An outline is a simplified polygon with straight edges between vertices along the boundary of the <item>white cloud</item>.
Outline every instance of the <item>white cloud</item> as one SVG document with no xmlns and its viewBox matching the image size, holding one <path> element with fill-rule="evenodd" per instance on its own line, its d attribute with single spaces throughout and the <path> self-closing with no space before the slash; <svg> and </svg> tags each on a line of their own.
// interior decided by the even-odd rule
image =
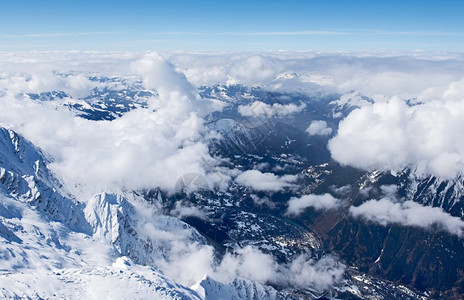
<svg viewBox="0 0 464 300">
<path fill-rule="evenodd" d="M 240 249 L 234 254 L 226 254 L 217 269 L 217 274 L 215 277 L 224 282 L 233 278 L 239 277 L 248 278 L 252 278 L 260 283 L 268 283 L 275 275 L 278 271 L 279 266 L 272 256 L 263 253 L 255 248 L 250 246 L 243 247 L 245 248 Z"/>
<path fill-rule="evenodd" d="M 297 178 L 297 175 L 290 175 L 278 176 L 272 173 L 263 173 L 257 170 L 248 170 L 239 175 L 235 180 L 241 185 L 249 187 L 257 191 L 272 191 L 276 192 L 281 190 L 287 187 L 292 187 Z"/>
<path fill-rule="evenodd" d="M 156 89 L 159 95 L 159 99 L 151 103 L 154 109 L 162 109 L 173 116 L 183 116 L 187 115 L 191 112 L 197 111 L 201 106 L 196 107 L 194 106 L 197 96 L 194 87 L 188 82 L 183 73 L 175 71 L 174 66 L 161 56 L 156 53 L 148 53 L 139 60 L 132 63 L 132 69 L 136 74 L 140 74 L 143 79 L 144 86 L 149 89 Z"/>
<path fill-rule="evenodd" d="M 333 158 L 341 163 L 369 170 L 373 169 L 392 170 L 398 171 L 405 167 L 410 166 L 417 168 L 419 172 L 431 174 L 450 179 L 464 171 L 464 132 L 460 129 L 464 128 L 464 101 L 442 99 L 429 102 L 411 107 L 396 97 L 387 102 L 378 103 L 355 110 L 339 124 L 337 135 L 329 142 L 328 146 Z"/>
<path fill-rule="evenodd" d="M 288 286 L 294 286 L 302 288 L 310 286 L 318 290 L 325 290 L 341 280 L 345 270 L 344 266 L 337 261 L 333 256 L 325 256 L 318 260 L 310 259 L 304 255 L 300 255 L 289 264 L 288 271 L 290 272 L 283 272 L 286 276 Z"/>
<path fill-rule="evenodd" d="M 161 250 L 150 253 L 154 258 L 154 265 L 159 268 L 168 276 L 185 285 L 190 286 L 196 283 L 206 274 L 221 282 L 226 282 L 238 277 L 256 281 L 262 284 L 273 284 L 283 287 L 296 287 L 305 288 L 309 287 L 320 290 L 326 289 L 340 280 L 346 267 L 331 256 L 325 256 L 317 260 L 308 255 L 303 254 L 285 264 L 279 264 L 272 255 L 264 253 L 260 250 L 252 246 L 246 246 L 227 253 L 219 260 L 215 254 L 213 247 L 202 243 L 198 241 L 190 228 L 166 217 L 157 216 L 152 208 L 139 204 L 137 217 L 138 223 L 137 231 L 142 238 L 151 240 L 153 246 Z"/>
<path fill-rule="evenodd" d="M 256 116 L 254 117 L 263 116 L 270 117 L 277 116 L 281 117 L 300 112 L 306 107 L 306 103 L 300 103 L 300 105 L 290 104 L 285 105 L 277 103 L 270 105 L 265 103 L 261 101 L 256 101 L 248 105 L 240 105 L 238 108 L 238 112 L 243 116 Z"/>
<path fill-rule="evenodd" d="M 206 213 L 199 208 L 194 206 L 190 206 L 188 205 L 184 206 L 183 203 L 177 202 L 176 201 L 175 209 L 171 211 L 171 215 L 174 215 L 181 219 L 185 217 L 196 217 L 205 220 L 209 219 L 208 218 L 206 214 Z"/>
<path fill-rule="evenodd" d="M 293 197 L 289 200 L 288 204 L 288 208 L 286 212 L 287 215 L 294 216 L 301 214 L 306 208 L 311 207 L 317 210 L 324 210 L 337 209 L 343 203 L 338 199 L 327 193 L 322 195 L 313 195 L 315 194 L 304 195 L 300 197 Z"/>
<path fill-rule="evenodd" d="M 306 130 L 306 132 L 310 135 L 317 135 L 324 136 L 329 135 L 332 133 L 332 129 L 328 127 L 326 121 L 318 120 L 314 120 L 316 121 L 312 121 L 310 125 Z"/>
<path fill-rule="evenodd" d="M 99 83 L 90 81 L 89 79 L 81 74 L 72 75 L 74 74 L 62 75 L 56 74 L 48 70 L 41 72 L 38 69 L 37 72 L 27 73 L 20 73 L 16 72 L 7 76 L 3 77 L 0 76 L 0 89 L 3 88 L 7 90 L 10 95 L 14 95 L 20 93 L 38 93 L 46 91 L 63 91 L 74 97 L 83 97 L 89 95 L 91 90 L 102 85 Z"/>
<path fill-rule="evenodd" d="M 370 200 L 357 207 L 350 207 L 350 213 L 355 217 L 362 218 L 385 226 L 391 224 L 398 224 L 406 226 L 414 226 L 427 229 L 436 226 L 452 234 L 462 237 L 464 232 L 464 223 L 460 218 L 451 216 L 440 208 L 425 206 L 412 201 L 400 202 L 395 202 L 388 198 L 384 198 L 379 200 Z"/>
<path fill-rule="evenodd" d="M 231 67 L 229 71 L 231 76 L 235 77 L 242 81 L 249 83 L 257 83 L 268 80 L 271 80 L 275 77 L 276 73 L 281 71 L 285 68 L 281 60 L 273 57 L 260 55 L 252 55 L 237 59 L 233 59 Z"/>
<path fill-rule="evenodd" d="M 0 102 L 0 117 L 2 125 L 15 129 L 54 158 L 50 167 L 76 195 L 82 192 L 82 202 L 95 193 L 115 189 L 135 189 L 159 187 L 168 190 L 174 189 L 176 181 L 185 173 L 193 172 L 205 175 L 205 160 L 213 167 L 216 161 L 209 157 L 207 145 L 200 140 L 205 131 L 202 117 L 209 111 L 208 100 L 200 100 L 195 90 L 182 74 L 177 73 L 170 64 L 157 55 L 148 54 L 132 64 L 134 72 L 141 74 L 143 81 L 147 88 L 155 88 L 160 95 L 150 100 L 148 109 L 139 109 L 131 111 L 111 122 L 104 121 L 96 122 L 74 117 L 71 113 L 40 102 L 15 97 L 15 93 L 32 89 L 30 80 L 22 75 L 17 86 L 9 90 L 8 82 L 0 82 L 8 92 L 4 94 Z M 68 80 L 69 84 L 82 91 L 88 88 L 87 83 L 76 76 Z M 59 88 L 53 85 L 42 85 L 38 76 L 39 83 L 33 85 L 36 92 Z M 57 75 L 58 81 L 62 82 L 61 75 Z"/>
<path fill-rule="evenodd" d="M 251 194 L 250 196 L 253 201 L 255 205 L 260 206 L 267 206 L 270 208 L 275 208 L 275 203 L 271 201 L 268 197 L 264 196 L 265 197 L 260 197 L 254 194 Z"/>
<path fill-rule="evenodd" d="M 315 90 L 322 93 L 339 92 L 343 94 L 355 90 L 371 98 L 389 98 L 397 95 L 406 99 L 416 97 L 425 102 L 434 99 L 444 91 L 451 82 L 462 80 L 462 70 L 464 66 L 463 54 L 418 52 L 323 52 L 313 51 L 291 52 L 280 51 L 276 52 L 266 52 L 266 56 L 253 53 L 191 54 L 171 54 L 170 59 L 186 74 L 190 81 L 199 86 L 204 85 L 231 83 L 237 83 L 253 86 L 258 85 L 271 89 L 310 93 Z M 299 75 L 306 74 L 312 74 L 324 79 L 323 89 L 319 89 L 316 84 L 308 84 L 306 75 L 276 80 L 282 73 Z"/>
<path fill-rule="evenodd" d="M 340 281 L 344 273 L 345 267 L 341 264 L 333 257 L 329 255 L 316 260 L 305 254 L 300 255 L 288 263 L 279 265 L 272 256 L 265 254 L 251 246 L 247 246 L 239 250 L 234 254 L 226 254 L 222 261 L 215 270 L 213 277 L 225 282 L 233 278 L 241 277 L 254 280 L 263 284 L 270 283 L 282 287 L 294 287 L 305 288 L 310 287 L 314 289 L 322 291 L 330 287 L 336 282 Z"/>
<path fill-rule="evenodd" d="M 237 278 L 243 278 L 256 281 L 262 284 L 274 284 L 281 287 L 288 287 L 311 288 L 319 290 L 325 290 L 340 280 L 346 267 L 331 256 L 326 256 L 318 260 L 312 259 L 306 255 L 301 255 L 286 264 L 279 264 L 272 255 L 266 254 L 251 246 L 247 246 L 232 253 L 228 253 L 218 262 L 215 257 L 212 247 L 189 242 L 188 240 L 170 236 L 165 237 L 170 240 L 170 252 L 166 258 L 158 260 L 156 264 L 164 273 L 182 284 L 190 286 L 196 283 L 206 274 L 219 281 L 224 283 Z"/>
</svg>

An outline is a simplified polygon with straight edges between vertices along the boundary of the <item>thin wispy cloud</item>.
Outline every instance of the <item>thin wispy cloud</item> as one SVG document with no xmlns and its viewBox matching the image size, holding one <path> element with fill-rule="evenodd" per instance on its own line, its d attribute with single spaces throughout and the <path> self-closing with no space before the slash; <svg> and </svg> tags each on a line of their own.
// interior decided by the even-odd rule
<svg viewBox="0 0 464 300">
<path fill-rule="evenodd" d="M 292 31 L 281 31 L 259 32 L 225 32 L 220 34 L 229 35 L 256 36 L 296 36 L 300 35 L 302 36 L 325 35 L 391 35 L 414 36 L 463 36 L 464 32 L 433 31 L 392 31 L 386 30 L 364 29 L 354 29 L 346 30 L 314 30 Z"/>
<path fill-rule="evenodd" d="M 239 36 L 316 36 L 347 35 L 389 35 L 412 36 L 463 36 L 464 32 L 454 31 L 396 31 L 377 29 L 353 29 L 320 30 L 308 30 L 286 31 L 258 31 L 254 32 L 240 31 L 227 31 L 223 32 L 209 31 L 178 31 L 154 32 L 151 34 L 160 35 L 216 35 Z"/>
<path fill-rule="evenodd" d="M 149 50 L 153 49 L 174 51 L 181 50 L 229 50 L 246 48 L 252 50 L 299 50 L 326 47 L 340 50 L 343 45 L 356 45 L 365 49 L 378 49 L 383 46 L 375 41 L 391 39 L 392 43 L 386 43 L 388 49 L 443 49 L 447 48 L 460 49 L 459 37 L 464 36 L 464 32 L 454 31 L 394 31 L 371 29 L 336 28 L 338 29 L 304 30 L 274 31 L 227 31 L 219 30 L 215 31 L 193 30 L 152 31 L 146 30 L 82 31 L 47 32 L 28 32 L 12 34 L 10 31 L 0 35 L 1 45 L 2 50 L 37 50 L 41 49 L 54 50 L 61 49 L 78 50 Z M 224 41 L 233 42 L 234 47 L 229 49 Z M 68 41 L 62 42 L 68 39 L 74 39 L 71 45 Z"/>
<path fill-rule="evenodd" d="M 238 36 L 287 36 L 310 35 L 340 35 L 349 34 L 349 32 L 338 31 L 328 30 L 306 30 L 302 31 L 274 31 L 264 32 L 228 31 L 219 32 L 217 31 L 178 31 L 156 32 L 151 33 L 157 35 L 206 35 L 204 36 L 213 35 Z"/>
<path fill-rule="evenodd" d="M 259 32 L 227 32 L 223 34 L 231 35 L 254 36 L 285 36 L 306 35 L 308 36 L 313 35 L 342 35 L 351 34 L 348 32 L 343 31 L 323 30 L 306 30 L 302 31 L 281 31 Z"/>
<path fill-rule="evenodd" d="M 79 32 L 64 32 L 46 33 L 24 34 L 15 35 L 13 34 L 8 34 L 1 36 L 4 38 L 13 38 L 17 39 L 26 38 L 54 38 L 65 37 L 82 36 L 105 35 L 124 34 L 132 32 L 135 32 L 132 30 L 124 30 L 120 31 L 101 31 Z"/>
<path fill-rule="evenodd" d="M 454 31 L 396 31 L 376 29 L 352 29 L 345 31 L 353 34 L 376 35 L 390 35 L 411 36 L 463 36 L 464 32 Z"/>
</svg>

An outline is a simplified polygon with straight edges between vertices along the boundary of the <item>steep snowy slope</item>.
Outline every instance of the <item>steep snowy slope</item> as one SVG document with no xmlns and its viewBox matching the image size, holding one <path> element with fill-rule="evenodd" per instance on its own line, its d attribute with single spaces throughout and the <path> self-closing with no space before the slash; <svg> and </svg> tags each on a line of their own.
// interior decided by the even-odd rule
<svg viewBox="0 0 464 300">
<path fill-rule="evenodd" d="M 4 298 L 19 299 L 167 299 L 201 299 L 197 293 L 176 283 L 156 269 L 133 264 L 128 258 L 120 257 L 112 264 L 107 266 L 61 269 L 47 272 L 42 270 L 26 273 L 0 273 L 0 297 Z"/>
<path fill-rule="evenodd" d="M 133 206 L 121 195 L 98 194 L 85 205 L 59 193 L 59 183 L 46 167 L 44 157 L 40 150 L 13 131 L 0 128 L 0 188 L 0 298 L 79 298 L 100 299 L 106 297 L 121 299 L 138 299 L 155 297 L 165 299 L 198 299 L 196 293 L 174 282 L 156 268 L 137 265 L 121 255 L 126 254 L 145 264 L 151 263 L 156 256 L 163 255 L 160 250 L 162 243 L 155 244 L 157 239 L 141 241 L 132 225 L 136 226 Z M 185 223 L 182 228 L 181 221 L 169 221 L 172 217 L 160 216 L 160 220 L 153 227 L 168 231 L 178 228 L 189 229 Z M 154 245 L 159 247 L 153 250 Z"/>
<path fill-rule="evenodd" d="M 88 233 L 90 229 L 86 221 L 82 212 L 83 205 L 68 197 L 62 195 L 59 190 L 61 188 L 59 183 L 46 167 L 47 161 L 42 152 L 31 143 L 11 130 L 0 128 L 0 188 L 5 195 L 9 195 L 27 203 L 44 213 L 53 220 L 63 222 L 75 230 Z"/>
<path fill-rule="evenodd" d="M 232 299 L 236 300 L 255 299 L 297 299 L 283 293 L 280 293 L 273 288 L 268 286 L 264 286 L 252 281 L 243 279 L 238 279 L 225 283 L 218 282 L 208 276 L 204 276 L 202 280 L 193 286 L 191 288 L 197 292 L 204 300 L 223 299 Z"/>
<path fill-rule="evenodd" d="M 400 193 L 403 193 L 406 198 L 428 206 L 440 207 L 440 208 L 454 216 L 464 219 L 464 178 L 460 175 L 452 179 L 445 179 L 434 176 L 426 176 L 417 174 L 414 170 L 406 170 L 397 176 L 401 179 L 399 181 Z"/>
</svg>

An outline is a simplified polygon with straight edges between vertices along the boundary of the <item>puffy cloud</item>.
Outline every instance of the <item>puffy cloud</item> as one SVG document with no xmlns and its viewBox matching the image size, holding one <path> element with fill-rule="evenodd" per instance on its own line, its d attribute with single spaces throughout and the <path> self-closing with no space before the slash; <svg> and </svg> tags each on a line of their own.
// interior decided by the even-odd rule
<svg viewBox="0 0 464 300">
<path fill-rule="evenodd" d="M 304 288 L 310 286 L 318 290 L 325 290 L 341 280 L 345 270 L 344 266 L 340 263 L 332 256 L 325 256 L 318 260 L 310 259 L 305 255 L 303 254 L 294 259 L 288 266 L 288 272 L 282 272 L 282 274 L 286 274 L 286 278 L 288 286 L 294 286 Z"/>
<path fill-rule="evenodd" d="M 241 277 L 255 280 L 260 283 L 268 283 L 275 275 L 278 271 L 279 266 L 272 256 L 263 253 L 254 247 L 248 246 L 237 250 L 237 252 L 233 254 L 229 253 L 225 255 L 223 259 L 217 268 L 217 275 L 215 275 L 219 280 L 224 282 L 233 278 Z"/>
<path fill-rule="evenodd" d="M 284 69 L 284 66 L 281 60 L 273 57 L 268 56 L 256 55 L 252 55 L 240 59 L 234 60 L 230 69 L 230 74 L 235 77 L 242 81 L 250 83 L 256 83 L 264 81 L 273 79 L 276 75 L 276 74 Z"/>
<path fill-rule="evenodd" d="M 271 208 L 275 208 L 275 203 L 271 201 L 268 197 L 260 197 L 254 194 L 251 194 L 250 196 L 253 201 L 255 205 L 260 206 L 267 206 Z"/>
<path fill-rule="evenodd" d="M 249 187 L 257 191 L 271 191 L 276 192 L 281 190 L 287 187 L 292 187 L 297 178 L 297 175 L 291 175 L 277 176 L 272 173 L 263 173 L 257 170 L 249 170 L 244 172 L 236 177 L 235 181 L 241 185 Z"/>
<path fill-rule="evenodd" d="M 96 122 L 77 118 L 64 109 L 57 109 L 44 103 L 17 97 L 13 94 L 22 88 L 17 88 L 4 94 L 0 102 L 0 117 L 2 125 L 15 129 L 54 158 L 49 167 L 63 180 L 67 187 L 84 201 L 94 193 L 116 189 L 135 189 L 159 187 L 168 190 L 173 190 L 176 182 L 182 175 L 191 172 L 205 175 L 205 161 L 214 166 L 215 160 L 209 157 L 207 145 L 200 140 L 205 132 L 202 116 L 208 112 L 207 99 L 200 103 L 195 91 L 183 75 L 176 72 L 171 65 L 158 56 L 149 54 L 132 64 L 135 72 L 140 73 L 147 88 L 155 88 L 160 95 L 150 100 L 149 109 L 136 109 L 111 122 L 105 121 Z M 26 77 L 21 84 L 27 88 L 28 81 Z M 85 88 L 85 84 L 77 82 L 76 86 Z M 52 88 L 47 85 L 41 88 L 47 89 Z"/>
<path fill-rule="evenodd" d="M 464 223 L 460 218 L 451 216 L 440 208 L 436 207 L 423 206 L 413 201 L 399 202 L 395 202 L 388 198 L 383 198 L 379 200 L 370 200 L 357 207 L 350 207 L 350 212 L 353 216 L 377 223 L 385 226 L 391 224 L 398 224 L 406 226 L 415 226 L 427 229 L 437 226 L 442 229 L 450 233 L 462 237 L 464 232 Z"/>
<path fill-rule="evenodd" d="M 181 202 L 176 202 L 175 209 L 171 211 L 171 215 L 175 215 L 177 217 L 181 219 L 185 217 L 191 216 L 206 220 L 208 220 L 206 213 L 199 208 L 194 206 L 190 206 L 188 205 L 184 206 Z"/>
<path fill-rule="evenodd" d="M 198 105 L 194 105 L 197 98 L 194 88 L 187 80 L 184 74 L 179 72 L 175 71 L 174 66 L 161 56 L 156 53 L 148 53 L 140 59 L 132 63 L 132 69 L 136 74 L 140 74 L 143 80 L 144 86 L 149 89 L 156 89 L 160 97 L 151 103 L 153 109 L 161 109 L 173 117 L 185 116 L 192 112 L 196 111 L 202 106 Z"/>
<path fill-rule="evenodd" d="M 191 286 L 197 282 L 206 274 L 221 282 L 227 282 L 236 278 L 243 278 L 256 281 L 262 284 L 274 284 L 281 287 L 289 287 L 310 288 L 322 291 L 340 281 L 344 273 L 345 266 L 332 256 L 325 256 L 317 260 L 305 254 L 298 256 L 286 264 L 279 264 L 272 255 L 266 254 L 251 246 L 247 246 L 230 253 L 225 254 L 221 260 L 217 261 L 212 247 L 190 242 L 186 239 L 172 236 L 164 231 L 164 238 L 170 241 L 168 256 L 157 260 L 156 264 L 164 273 L 182 284 Z"/>
<path fill-rule="evenodd" d="M 332 133 L 332 129 L 328 127 L 326 121 L 318 120 L 314 120 L 316 121 L 312 121 L 310 125 L 306 130 L 306 132 L 310 135 L 317 135 L 324 136 L 329 135 Z"/>
<path fill-rule="evenodd" d="M 341 163 L 365 169 L 400 170 L 407 166 L 416 167 L 420 173 L 432 174 L 445 178 L 452 178 L 464 171 L 464 132 L 460 129 L 464 127 L 464 102 L 455 100 L 439 100 L 413 106 L 409 106 L 399 98 L 395 97 L 388 101 L 367 106 L 354 111 L 340 123 L 337 135 L 329 142 L 328 146 L 333 158 Z"/>
<path fill-rule="evenodd" d="M 327 193 L 322 195 L 313 195 L 315 194 L 304 195 L 301 197 L 293 197 L 289 200 L 288 204 L 288 208 L 286 212 L 287 215 L 294 216 L 301 214 L 306 208 L 311 207 L 317 210 L 327 210 L 339 208 L 342 203 L 342 201 L 338 199 Z"/>
<path fill-rule="evenodd" d="M 54 73 L 49 71 L 46 71 L 42 73 L 20 73 L 12 74 L 4 78 L 0 78 L 0 87 L 7 89 L 11 96 L 20 93 L 39 93 L 45 91 L 63 91 L 74 97 L 82 97 L 87 96 L 92 89 L 98 87 L 103 86 L 99 83 L 90 81 L 89 79 L 81 74 L 74 75 L 74 74 L 63 75 Z"/>
<path fill-rule="evenodd" d="M 0 53 L 0 95 L 2 90 L 7 91 L 7 94 L 14 96 L 19 93 L 36 93 L 54 91 L 63 91 L 69 94 L 73 97 L 83 97 L 90 94 L 91 89 L 109 87 L 117 90 L 120 86 L 116 83 L 104 82 L 100 82 L 89 80 L 88 77 L 93 75 L 110 77 L 121 76 L 127 76 L 127 80 L 131 79 L 129 71 L 130 69 L 130 63 L 140 58 L 140 54 L 134 53 L 122 53 L 82 51 L 72 51 L 68 52 L 54 51 L 48 52 L 17 52 L 13 53 L 5 52 Z"/>
<path fill-rule="evenodd" d="M 268 117 L 279 116 L 279 117 L 288 115 L 300 112 L 306 107 L 306 103 L 300 103 L 300 105 L 290 104 L 285 105 L 277 103 L 271 105 L 264 103 L 260 101 L 256 101 L 248 105 L 240 105 L 238 108 L 238 112 L 243 116 L 253 116 L 257 117 L 260 116 L 264 116 Z"/>
<path fill-rule="evenodd" d="M 159 187 L 169 190 L 174 189 L 176 181 L 184 174 L 190 172 L 203 173 L 204 158 L 209 156 L 207 146 L 198 141 L 203 122 L 195 114 L 178 123 L 171 123 L 161 114 L 147 110 L 135 110 L 111 122 L 94 122 L 73 117 L 70 113 L 55 111 L 33 103 L 16 105 L 14 109 L 4 108 L 18 101 L 11 99 L 7 102 L 4 98 L 1 104 L 2 110 L 2 120 L 16 125 L 10 126 L 22 133 L 55 159 L 49 166 L 69 187 L 82 184 L 82 190 L 89 193 L 85 196 L 100 191 L 114 188 L 133 189 Z M 23 112 L 25 107 L 29 108 L 27 112 Z"/>
<path fill-rule="evenodd" d="M 220 264 L 216 267 L 212 276 L 223 282 L 239 277 L 254 280 L 263 284 L 274 284 L 281 287 L 286 287 L 311 288 L 322 291 L 330 287 L 335 283 L 340 281 L 344 273 L 345 267 L 333 257 L 329 255 L 323 257 L 318 260 L 312 258 L 306 254 L 299 255 L 287 264 L 278 264 L 273 257 L 258 250 L 250 246 L 246 246 L 233 254 L 226 254 Z"/>
</svg>

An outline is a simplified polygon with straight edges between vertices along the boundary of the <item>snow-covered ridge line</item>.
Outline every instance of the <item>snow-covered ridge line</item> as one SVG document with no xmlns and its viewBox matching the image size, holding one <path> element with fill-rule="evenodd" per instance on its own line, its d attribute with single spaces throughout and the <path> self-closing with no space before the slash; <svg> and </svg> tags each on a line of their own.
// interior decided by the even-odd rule
<svg viewBox="0 0 464 300">
<path fill-rule="evenodd" d="M 0 188 L 4 194 L 16 197 L 34 207 L 39 211 L 44 213 L 53 220 L 59 221 L 64 223 L 74 230 L 88 233 L 90 229 L 86 221 L 82 212 L 83 205 L 75 200 L 61 194 L 58 180 L 52 174 L 46 166 L 47 162 L 42 151 L 12 130 L 0 128 Z"/>
</svg>

